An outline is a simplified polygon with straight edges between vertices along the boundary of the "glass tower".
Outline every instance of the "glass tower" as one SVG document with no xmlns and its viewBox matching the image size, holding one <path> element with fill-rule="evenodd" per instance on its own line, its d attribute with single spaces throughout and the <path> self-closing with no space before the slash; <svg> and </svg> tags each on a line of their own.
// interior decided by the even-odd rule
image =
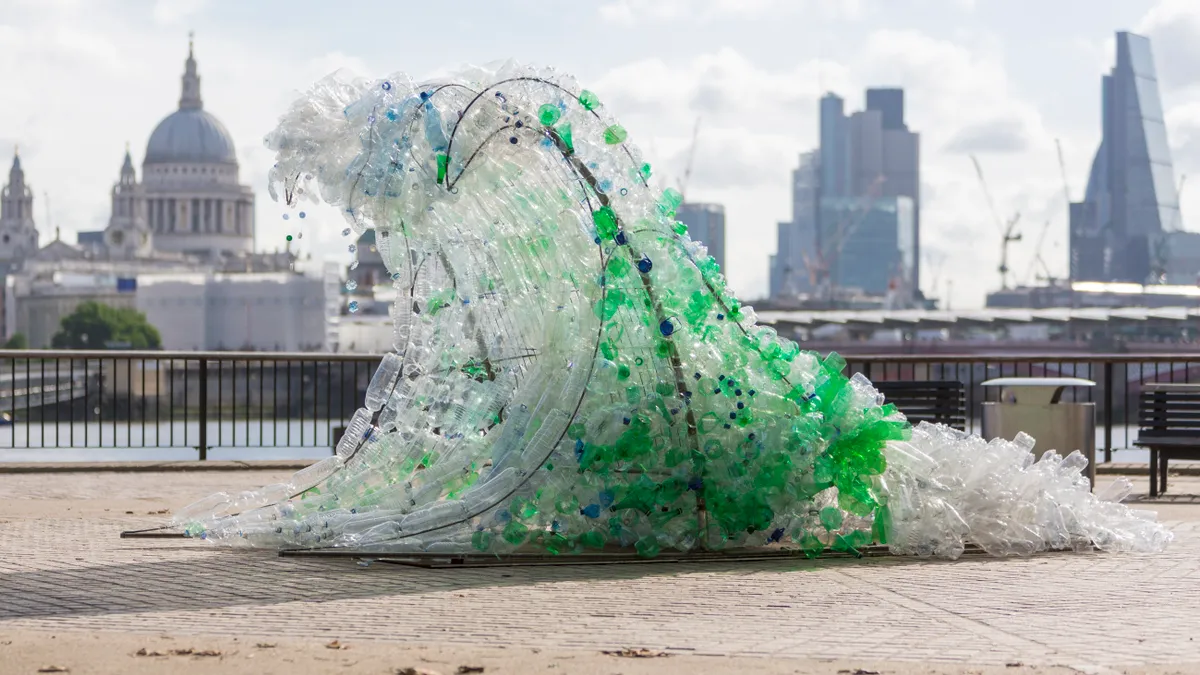
<svg viewBox="0 0 1200 675">
<path fill-rule="evenodd" d="M 1182 230 L 1178 198 L 1149 39 L 1127 32 L 1117 32 L 1115 67 L 1102 79 L 1102 140 L 1091 167 L 1084 200 L 1070 206 L 1070 270 L 1072 281 L 1118 281 L 1152 284 L 1163 280 L 1168 263 L 1167 235 Z"/>
<path fill-rule="evenodd" d="M 676 218 L 687 226 L 689 235 L 692 239 L 704 243 L 710 255 L 716 260 L 723 274 L 728 274 L 725 256 L 725 211 L 723 206 L 718 204 L 684 203 L 676 209 Z"/>
</svg>

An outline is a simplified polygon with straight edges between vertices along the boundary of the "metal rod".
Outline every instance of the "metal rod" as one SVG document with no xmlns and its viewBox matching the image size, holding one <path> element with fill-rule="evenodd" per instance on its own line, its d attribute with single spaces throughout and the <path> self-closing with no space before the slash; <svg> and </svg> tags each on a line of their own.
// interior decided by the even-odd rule
<svg viewBox="0 0 1200 675">
<path fill-rule="evenodd" d="M 218 432 L 218 446 L 223 446 L 223 440 L 223 369 L 224 361 L 216 360 L 217 370 L 217 380 L 218 398 L 216 411 Z"/>
<path fill-rule="evenodd" d="M 1105 361 L 1103 371 L 1104 401 L 1104 460 L 1106 464 L 1112 462 L 1112 437 L 1113 415 L 1113 364 Z"/>
<path fill-rule="evenodd" d="M 207 424 L 208 418 L 207 414 L 208 402 L 208 359 L 202 356 L 199 360 L 199 375 L 200 379 L 199 394 L 200 398 L 199 415 L 199 459 L 203 461 L 207 459 Z"/>
</svg>

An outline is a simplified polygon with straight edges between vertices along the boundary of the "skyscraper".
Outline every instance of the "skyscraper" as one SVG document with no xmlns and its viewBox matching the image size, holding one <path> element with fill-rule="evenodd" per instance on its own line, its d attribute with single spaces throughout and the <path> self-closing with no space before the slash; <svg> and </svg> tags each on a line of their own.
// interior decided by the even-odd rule
<svg viewBox="0 0 1200 675">
<path fill-rule="evenodd" d="M 867 109 L 846 115 L 844 100 L 831 92 L 820 99 L 819 150 L 802 155 L 800 167 L 793 174 L 793 221 L 779 224 L 777 251 L 771 273 L 773 296 L 789 296 L 826 283 L 836 287 L 850 284 L 870 294 L 881 294 L 904 286 L 906 294 L 916 294 L 919 288 L 919 135 L 909 130 L 904 120 L 904 92 L 899 88 L 866 90 Z M 849 273 L 849 260 L 843 265 L 838 257 L 845 255 L 878 268 L 878 274 L 856 275 Z"/>
<path fill-rule="evenodd" d="M 1093 161 L 1084 200 L 1070 205 L 1070 273 L 1073 281 L 1119 281 L 1145 283 L 1165 280 L 1168 269 L 1172 269 L 1170 235 L 1182 229 L 1178 198 L 1149 39 L 1127 32 L 1116 33 L 1116 65 L 1102 80 L 1102 140 Z"/>
<path fill-rule="evenodd" d="M 884 129 L 893 130 L 907 130 L 904 118 L 904 90 L 899 88 L 873 88 L 866 91 L 866 109 L 880 112 L 882 116 L 882 124 Z"/>
<path fill-rule="evenodd" d="M 725 256 L 725 214 L 724 207 L 718 204 L 684 203 L 679 206 L 676 211 L 676 219 L 687 225 L 690 238 L 704 243 L 710 255 L 717 261 L 722 273 L 727 275 Z"/>
</svg>

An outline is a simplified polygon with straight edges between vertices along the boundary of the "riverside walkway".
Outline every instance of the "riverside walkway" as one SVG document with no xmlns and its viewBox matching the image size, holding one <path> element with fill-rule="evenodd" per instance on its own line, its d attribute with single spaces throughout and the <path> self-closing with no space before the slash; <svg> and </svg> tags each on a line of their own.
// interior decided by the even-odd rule
<svg viewBox="0 0 1200 675">
<path fill-rule="evenodd" d="M 195 471 L 184 465 L 161 471 L 97 471 L 0 473 L 0 673 L 284 673 L 624 673 L 1018 673 L 1200 673 L 1200 501 L 1179 495 L 1200 493 L 1200 477 L 1172 477 L 1172 496 L 1140 507 L 1157 510 L 1177 538 L 1161 555 L 1047 554 L 1021 560 L 969 556 L 956 562 L 887 558 L 722 563 L 490 568 L 431 570 L 379 564 L 362 567 L 349 560 L 280 558 L 270 553 L 219 549 L 193 540 L 118 539 L 119 531 L 161 524 L 166 512 L 213 491 L 243 489 L 279 481 L 290 474 L 284 467 Z"/>
</svg>

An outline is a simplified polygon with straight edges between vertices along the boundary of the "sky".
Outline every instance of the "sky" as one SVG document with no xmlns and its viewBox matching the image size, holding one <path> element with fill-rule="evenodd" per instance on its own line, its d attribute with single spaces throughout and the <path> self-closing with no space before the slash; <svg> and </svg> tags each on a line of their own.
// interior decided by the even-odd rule
<svg viewBox="0 0 1200 675">
<path fill-rule="evenodd" d="M 193 29 L 205 108 L 222 120 L 236 141 L 242 181 L 257 190 L 257 248 L 278 250 L 295 227 L 266 193 L 266 174 L 274 158 L 261 142 L 293 99 L 321 77 L 340 68 L 371 78 L 405 72 L 419 79 L 467 65 L 506 59 L 556 66 L 596 93 L 651 161 L 660 187 L 679 186 L 699 123 L 686 199 L 726 205 L 726 274 L 738 295 L 749 300 L 766 295 L 768 257 L 776 248 L 776 222 L 791 219 L 790 174 L 800 154 L 817 146 L 817 100 L 827 91 L 846 97 L 848 110 L 861 109 L 867 86 L 905 87 L 908 126 L 921 134 L 923 290 L 957 308 L 979 307 L 999 284 L 1000 220 L 1019 212 L 1022 240 L 1009 249 L 1016 282 L 1036 282 L 1038 252 L 1053 277 L 1066 276 L 1066 195 L 1080 200 L 1100 135 L 1100 77 L 1112 67 L 1115 31 L 1131 30 L 1151 37 L 1178 181 L 1183 174 L 1200 172 L 1200 3 L 1195 0 L 638 0 L 391 2 L 337 3 L 319 0 L 0 0 L 0 159 L 19 144 L 44 244 L 61 228 L 63 240 L 107 224 L 110 194 L 128 142 L 138 167 L 153 126 L 177 107 L 188 33 Z M 348 260 L 338 214 L 317 212 L 294 247 L 317 258 Z M 1184 182 L 1182 204 L 1184 229 L 1200 230 L 1200 182 Z M 998 212 L 994 217 L 970 160 L 977 156 Z M 1056 140 L 1062 145 L 1067 185 L 1059 168 Z"/>
</svg>

